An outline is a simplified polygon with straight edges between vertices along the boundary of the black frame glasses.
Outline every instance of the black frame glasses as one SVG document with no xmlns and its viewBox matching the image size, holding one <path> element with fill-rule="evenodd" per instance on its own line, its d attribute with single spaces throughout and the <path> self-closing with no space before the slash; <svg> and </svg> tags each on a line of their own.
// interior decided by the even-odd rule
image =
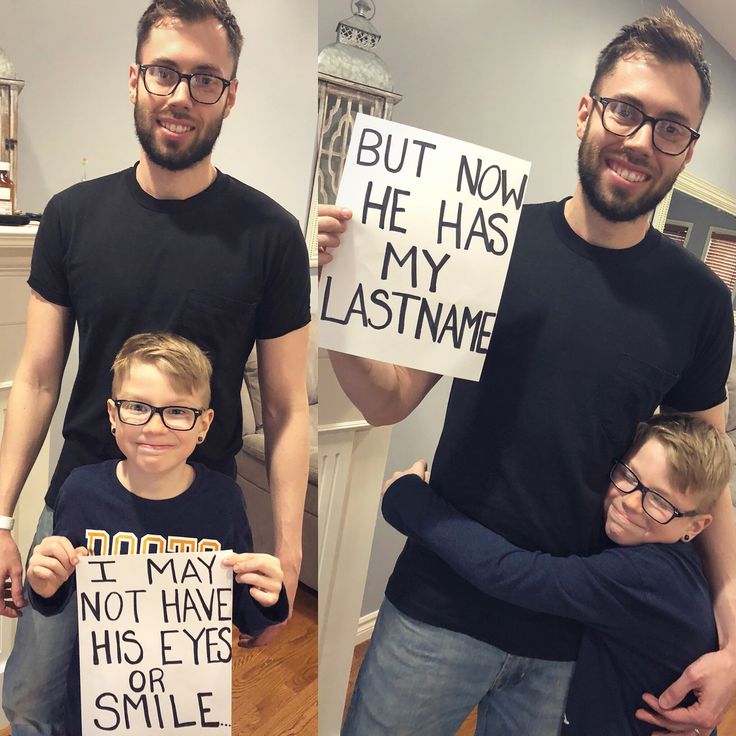
<svg viewBox="0 0 736 736">
<path fill-rule="evenodd" d="M 144 426 L 151 420 L 154 414 L 158 414 L 164 426 L 173 431 L 191 431 L 194 427 L 198 419 L 205 411 L 191 407 L 173 406 L 157 407 L 142 401 L 134 400 L 127 400 L 115 399 L 113 402 L 117 410 L 118 419 L 123 423 L 132 426 Z M 148 408 L 148 414 L 143 421 L 129 421 L 130 417 L 126 420 L 121 413 L 121 407 L 127 404 Z M 173 410 L 182 410 L 192 413 L 192 420 L 190 426 L 186 427 L 178 427 L 170 425 L 171 417 L 167 420 L 167 413 Z"/>
<path fill-rule="evenodd" d="M 683 512 L 678 509 L 667 499 L 656 491 L 644 485 L 634 471 L 626 463 L 616 458 L 612 464 L 609 474 L 609 479 L 616 489 L 626 495 L 640 490 L 642 508 L 646 514 L 656 522 L 663 525 L 668 523 L 675 518 L 697 516 L 700 512 L 696 510 Z M 633 488 L 622 488 L 613 477 L 620 465 L 631 477 Z M 671 514 L 668 519 L 659 518 L 651 513 L 652 503 L 661 515 Z"/>
<path fill-rule="evenodd" d="M 203 73 L 182 73 L 177 70 L 165 65 L 157 64 L 141 64 L 139 67 L 139 78 L 142 77 L 145 89 L 151 94 L 157 96 L 171 96 L 175 91 L 183 79 L 186 80 L 190 96 L 195 101 L 201 104 L 216 104 L 221 98 L 226 89 L 230 86 L 231 81 L 223 78 L 216 75 Z M 149 88 L 148 73 L 152 69 L 154 70 L 159 69 L 176 75 L 176 81 L 167 92 L 156 91 Z M 197 87 L 197 80 L 203 82 L 206 80 L 216 80 L 221 86 L 220 91 L 215 100 L 203 100 L 198 98 L 192 86 L 192 79 L 195 79 L 195 91 Z"/>
<path fill-rule="evenodd" d="M 603 126 L 608 132 L 621 137 L 630 137 L 640 130 L 643 126 L 651 121 L 651 137 L 653 146 L 664 155 L 678 156 L 685 152 L 694 140 L 696 140 L 701 136 L 699 132 L 680 122 L 662 118 L 658 118 L 645 114 L 641 109 L 627 101 L 591 95 L 591 99 L 601 104 L 601 118 Z M 664 135 L 663 128 L 673 126 L 689 133 L 689 138 L 686 144 L 679 150 L 666 150 L 661 147 Z M 622 121 L 615 121 L 612 104 L 616 106 L 621 106 L 621 112 L 633 112 L 633 121 L 630 126 Z M 614 123 L 622 129 L 628 129 L 624 132 L 619 132 L 608 127 Z M 657 141 L 659 136 L 659 145 Z"/>
</svg>

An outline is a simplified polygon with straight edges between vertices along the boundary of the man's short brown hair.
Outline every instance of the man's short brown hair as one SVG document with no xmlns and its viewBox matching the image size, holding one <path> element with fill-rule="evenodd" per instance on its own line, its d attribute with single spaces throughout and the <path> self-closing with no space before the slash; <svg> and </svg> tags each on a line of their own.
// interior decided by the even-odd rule
<svg viewBox="0 0 736 736">
<path fill-rule="evenodd" d="M 638 425 L 629 453 L 633 454 L 651 439 L 657 440 L 665 449 L 669 467 L 668 479 L 675 490 L 693 496 L 699 512 L 705 513 L 710 511 L 723 492 L 730 478 L 732 466 L 731 452 L 728 439 L 717 429 L 705 420 L 689 414 L 659 414 Z"/>
<path fill-rule="evenodd" d="M 133 335 L 127 339 L 115 357 L 111 370 L 113 374 L 112 387 L 112 397 L 117 398 L 123 381 L 129 375 L 132 365 L 138 363 L 153 366 L 168 378 L 175 389 L 194 393 L 202 391 L 205 399 L 203 408 L 208 408 L 210 397 L 210 384 L 212 373 L 212 364 L 203 351 L 191 341 L 180 336 L 166 332 L 152 332 Z"/>
<path fill-rule="evenodd" d="M 631 24 L 623 26 L 618 34 L 599 54 L 594 78 L 591 87 L 591 94 L 600 94 L 599 86 L 602 78 L 610 74 L 620 59 L 629 57 L 638 52 L 642 52 L 650 54 L 660 61 L 670 63 L 690 63 L 697 73 L 701 83 L 700 112 L 704 113 L 711 99 L 711 82 L 710 67 L 703 55 L 702 47 L 703 41 L 702 37 L 694 28 L 684 23 L 670 8 L 663 8 L 659 17 L 643 17 Z"/>
<path fill-rule="evenodd" d="M 201 22 L 213 17 L 221 23 L 227 34 L 229 49 L 234 64 L 231 79 L 235 78 L 239 59 L 243 43 L 243 37 L 234 15 L 231 11 L 226 0 L 155 0 L 148 7 L 139 20 L 137 28 L 136 63 L 141 64 L 141 50 L 149 36 L 151 29 L 169 18 L 175 18 L 183 22 L 190 23 Z"/>
</svg>

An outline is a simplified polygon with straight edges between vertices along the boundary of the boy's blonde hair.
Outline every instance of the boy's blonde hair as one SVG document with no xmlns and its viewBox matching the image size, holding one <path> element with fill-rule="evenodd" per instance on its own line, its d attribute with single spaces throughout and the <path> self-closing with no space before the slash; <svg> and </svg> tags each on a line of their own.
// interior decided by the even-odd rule
<svg viewBox="0 0 736 736">
<path fill-rule="evenodd" d="M 694 496 L 700 513 L 709 512 L 721 495 L 730 478 L 732 466 L 731 452 L 728 446 L 729 440 L 717 429 L 701 418 L 688 414 L 659 414 L 638 425 L 629 453 L 632 454 L 638 450 L 650 439 L 655 439 L 665 448 L 669 466 L 669 481 L 676 490 Z"/>
<path fill-rule="evenodd" d="M 139 363 L 152 365 L 167 377 L 175 388 L 193 393 L 201 391 L 205 397 L 204 408 L 208 408 L 210 399 L 210 384 L 212 373 L 212 364 L 203 351 L 195 344 L 186 338 L 167 332 L 152 332 L 133 335 L 127 339 L 115 357 L 111 370 L 113 374 L 112 385 L 112 396 L 116 399 L 123 381 L 129 375 L 132 364 Z"/>
</svg>

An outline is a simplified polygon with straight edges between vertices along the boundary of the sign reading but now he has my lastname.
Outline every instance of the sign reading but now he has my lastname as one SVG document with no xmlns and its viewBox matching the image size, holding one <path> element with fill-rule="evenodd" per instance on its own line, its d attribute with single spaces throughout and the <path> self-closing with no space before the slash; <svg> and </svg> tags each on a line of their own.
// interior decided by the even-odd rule
<svg viewBox="0 0 736 736">
<path fill-rule="evenodd" d="M 232 569 L 220 565 L 229 552 L 215 552 L 81 557 L 76 569 L 79 636 L 80 676 L 83 736 L 114 733 L 198 736 L 204 732 L 222 736 L 231 735 Z"/>
<path fill-rule="evenodd" d="M 320 345 L 337 351 L 472 380 L 479 379 L 501 299 L 531 164 L 486 148 L 394 122 L 359 114 L 355 122 L 336 203 L 353 210 L 353 217 L 333 261 L 323 268 L 320 283 Z"/>
</svg>

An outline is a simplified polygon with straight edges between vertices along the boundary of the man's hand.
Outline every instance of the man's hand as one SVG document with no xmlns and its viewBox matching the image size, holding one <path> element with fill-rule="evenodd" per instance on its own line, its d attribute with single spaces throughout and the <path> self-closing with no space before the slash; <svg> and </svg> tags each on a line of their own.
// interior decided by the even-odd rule
<svg viewBox="0 0 736 736">
<path fill-rule="evenodd" d="M 27 605 L 23 592 L 23 569 L 18 548 L 9 530 L 0 530 L 0 574 L 4 583 L 3 597 L 0 601 L 0 615 L 10 618 L 18 618 L 21 614 L 20 609 Z"/>
<path fill-rule="evenodd" d="M 652 736 L 663 736 L 671 734 L 687 734 L 691 736 L 697 729 L 702 736 L 708 736 L 722 719 L 736 695 L 736 658 L 730 649 L 723 649 L 702 656 L 687 668 L 679 678 L 657 698 L 651 694 L 644 694 L 643 699 L 651 710 L 639 709 L 636 713 L 637 718 L 661 729 L 652 732 Z M 676 707 L 691 690 L 696 695 L 696 702 L 688 707 Z"/>
<path fill-rule="evenodd" d="M 29 561 L 27 574 L 29 585 L 41 597 L 48 598 L 54 595 L 73 573 L 79 561 L 79 556 L 86 556 L 89 552 L 83 547 L 74 548 L 68 538 L 61 536 L 52 536 L 44 538 L 34 549 Z"/>
<path fill-rule="evenodd" d="M 352 210 L 334 205 L 318 204 L 318 263 L 319 269 L 333 259 L 330 249 L 338 247 L 340 243 L 340 235 L 346 231 L 348 221 L 352 216 Z"/>
<path fill-rule="evenodd" d="M 390 478 L 385 483 L 381 491 L 382 496 L 386 493 L 392 484 L 400 477 L 411 474 L 414 474 L 421 478 L 424 482 L 429 482 L 429 478 L 430 474 L 428 468 L 427 460 L 417 460 L 406 470 L 394 472 Z"/>
</svg>

